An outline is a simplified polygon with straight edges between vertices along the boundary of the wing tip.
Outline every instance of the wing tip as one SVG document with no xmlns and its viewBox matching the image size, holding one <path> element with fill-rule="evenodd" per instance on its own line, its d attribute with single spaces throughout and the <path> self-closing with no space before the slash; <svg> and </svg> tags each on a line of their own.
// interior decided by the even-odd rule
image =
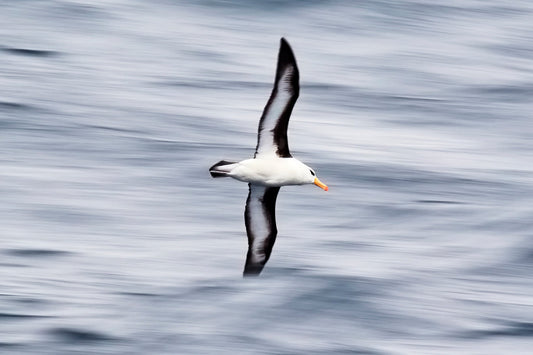
<svg viewBox="0 0 533 355">
<path fill-rule="evenodd" d="M 259 264 L 249 264 L 247 263 L 243 271 L 243 278 L 256 277 L 258 277 L 261 273 L 264 267 L 264 263 L 263 265 Z"/>
<path fill-rule="evenodd" d="M 294 54 L 290 45 L 287 40 L 283 37 L 282 36 L 280 40 L 279 61 L 284 62 L 293 62 L 296 66 L 296 62 Z"/>
</svg>

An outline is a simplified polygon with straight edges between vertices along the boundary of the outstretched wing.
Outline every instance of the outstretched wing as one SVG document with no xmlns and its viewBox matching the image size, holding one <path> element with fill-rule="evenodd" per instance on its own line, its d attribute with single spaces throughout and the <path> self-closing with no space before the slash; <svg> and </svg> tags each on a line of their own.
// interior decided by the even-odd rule
<svg viewBox="0 0 533 355">
<path fill-rule="evenodd" d="M 275 216 L 275 206 L 277 197 L 280 187 L 271 187 L 249 184 L 249 193 L 246 204 L 245 213 L 245 222 L 248 239 L 248 251 L 243 276 L 254 276 L 259 275 L 269 258 L 276 238 L 277 232 Z"/>
<path fill-rule="evenodd" d="M 255 157 L 274 154 L 280 157 L 291 157 L 289 150 L 287 136 L 287 130 L 290 116 L 296 101 L 299 95 L 299 73 L 295 58 L 291 48 L 286 40 L 282 37 L 278 58 L 277 68 L 274 86 L 270 97 L 265 107 L 259 123 L 257 148 L 256 146 Z"/>
</svg>

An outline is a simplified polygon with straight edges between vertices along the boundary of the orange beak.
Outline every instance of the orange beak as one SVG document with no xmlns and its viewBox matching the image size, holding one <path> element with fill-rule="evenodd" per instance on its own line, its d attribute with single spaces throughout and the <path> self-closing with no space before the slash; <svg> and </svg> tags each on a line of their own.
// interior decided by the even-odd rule
<svg viewBox="0 0 533 355">
<path fill-rule="evenodd" d="M 323 183 L 317 178 L 315 176 L 314 184 L 323 189 L 326 191 L 328 191 L 328 186 Z"/>
</svg>

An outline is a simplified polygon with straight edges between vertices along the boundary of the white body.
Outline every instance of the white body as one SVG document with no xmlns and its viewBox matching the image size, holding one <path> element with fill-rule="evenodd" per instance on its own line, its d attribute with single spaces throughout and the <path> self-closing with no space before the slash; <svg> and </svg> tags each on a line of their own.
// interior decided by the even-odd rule
<svg viewBox="0 0 533 355">
<path fill-rule="evenodd" d="M 261 158 L 249 159 L 233 164 L 222 167 L 228 171 L 228 176 L 238 180 L 254 184 L 268 186 L 272 187 L 276 186 L 293 185 L 312 184 L 315 179 L 314 172 L 307 166 L 295 158 L 289 158 L 270 157 L 266 158 Z"/>
</svg>

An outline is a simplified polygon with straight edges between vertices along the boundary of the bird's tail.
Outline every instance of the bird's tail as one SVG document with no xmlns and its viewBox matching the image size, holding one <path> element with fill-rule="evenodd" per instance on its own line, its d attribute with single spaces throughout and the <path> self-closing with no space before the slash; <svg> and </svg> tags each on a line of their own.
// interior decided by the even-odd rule
<svg viewBox="0 0 533 355">
<path fill-rule="evenodd" d="M 235 167 L 236 162 L 231 162 L 223 160 L 220 161 L 209 168 L 209 171 L 212 177 L 215 178 L 223 177 L 227 177 L 229 172 Z"/>
</svg>

